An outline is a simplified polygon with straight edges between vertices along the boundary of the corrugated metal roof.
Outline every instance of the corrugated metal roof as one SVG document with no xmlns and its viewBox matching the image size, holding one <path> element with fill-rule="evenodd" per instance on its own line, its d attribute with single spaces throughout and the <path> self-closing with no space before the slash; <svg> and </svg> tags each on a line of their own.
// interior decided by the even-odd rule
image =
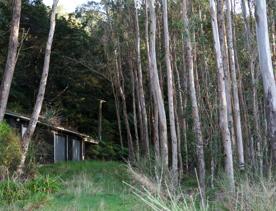
<svg viewBox="0 0 276 211">
<path fill-rule="evenodd" d="M 86 142 L 92 143 L 94 144 L 98 144 L 98 141 L 94 139 L 88 135 L 82 133 L 69 129 L 67 129 L 63 127 L 59 126 L 55 126 L 46 122 L 39 120 L 38 119 L 38 124 L 40 124 L 46 126 L 55 130 L 65 132 L 71 134 L 73 134 L 81 138 Z M 4 114 L 11 116 L 22 119 L 27 121 L 31 120 L 29 119 L 31 118 L 24 115 L 9 111 L 8 111 Z"/>
</svg>

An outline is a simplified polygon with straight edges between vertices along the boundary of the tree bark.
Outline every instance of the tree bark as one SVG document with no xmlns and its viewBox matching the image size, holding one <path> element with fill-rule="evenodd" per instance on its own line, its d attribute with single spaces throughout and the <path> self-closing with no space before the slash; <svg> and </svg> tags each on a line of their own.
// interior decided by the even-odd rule
<svg viewBox="0 0 276 211">
<path fill-rule="evenodd" d="M 150 76 L 150 80 L 152 84 L 151 89 L 152 87 L 153 97 L 155 102 L 158 109 L 159 121 L 159 128 L 160 134 L 159 139 L 160 137 L 161 154 L 162 164 L 163 168 L 168 169 L 168 150 L 167 129 L 167 123 L 164 102 L 159 81 L 159 80 L 156 57 L 156 25 L 155 4 L 155 0 L 149 0 L 150 23 L 149 44 L 149 55 L 150 59 L 149 64 Z"/>
<path fill-rule="evenodd" d="M 225 81 L 225 87 L 227 104 L 228 124 L 231 140 L 234 146 L 235 144 L 236 146 L 236 142 L 235 135 L 233 121 L 232 101 L 231 92 L 231 83 L 229 65 L 229 61 L 227 48 L 226 35 L 225 28 L 224 7 L 224 0 L 218 0 L 218 7 L 217 5 L 218 10 L 217 15 L 218 23 L 218 27 L 220 43 L 221 50 L 223 61 L 223 65 Z"/>
<path fill-rule="evenodd" d="M 271 29 L 272 39 L 272 60 L 273 64 L 274 74 L 276 74 L 276 11 L 275 6 L 276 8 L 276 4 L 275 0 L 273 1 L 272 2 L 271 8 L 275 8 L 274 9 L 274 10 L 272 9 L 271 13 L 272 13 Z"/>
<path fill-rule="evenodd" d="M 121 120 L 120 109 L 120 105 L 118 95 L 116 91 L 116 89 L 114 84 L 112 81 L 112 86 L 113 94 L 115 102 L 115 106 L 116 114 L 119 135 L 120 141 L 121 150 L 123 150 L 124 146 L 123 144 L 122 131 Z"/>
<path fill-rule="evenodd" d="M 124 84 L 125 83 L 120 81 L 123 81 L 123 77 L 121 67 L 121 63 L 119 63 L 119 58 L 118 58 L 120 54 L 119 55 L 116 49 L 114 53 L 115 55 L 115 70 L 116 68 L 115 78 L 116 82 L 115 82 L 120 98 L 121 96 L 122 104 L 123 114 L 126 130 L 127 134 L 128 148 L 128 157 L 130 161 L 134 161 L 135 157 L 133 142 L 133 138 L 132 137 L 129 123 L 127 110 L 126 99 L 124 91 L 122 84 Z"/>
<path fill-rule="evenodd" d="M 257 76 L 255 68 L 255 63 L 257 54 L 252 42 L 252 34 L 250 26 L 248 20 L 250 14 L 247 13 L 246 4 L 247 2 L 244 0 L 242 0 L 242 10 L 244 26 L 245 37 L 246 39 L 246 44 L 247 52 L 249 59 L 248 69 L 250 69 L 251 80 L 252 86 L 253 109 L 254 123 L 254 131 L 255 132 L 248 136 L 249 144 L 250 145 L 255 145 L 251 142 L 255 140 L 249 137 L 253 134 L 257 135 L 256 136 L 255 141 L 257 142 L 257 145 L 264 147 L 265 139 L 265 137 L 262 138 L 261 133 L 260 119 L 260 115 L 258 103 L 258 94 L 257 90 L 258 84 Z M 255 160 L 254 151 L 251 150 L 248 156 L 252 166 L 255 167 Z M 245 119 L 249 119 L 245 117 L 247 116 L 245 112 L 244 111 Z M 263 152 L 257 152 L 260 156 Z M 250 123 L 248 120 L 248 127 L 250 127 Z M 245 103 L 243 103 L 244 105 L 245 107 Z"/>
<path fill-rule="evenodd" d="M 17 51 L 19 43 L 18 42 L 19 30 L 21 11 L 21 0 L 14 0 L 11 25 L 11 30 L 9 40 L 8 52 L 4 73 L 0 88 L 0 122 L 3 121 L 6 110 L 11 85 L 14 72 L 16 64 Z"/>
<path fill-rule="evenodd" d="M 182 93 L 183 91 L 181 85 L 179 72 L 177 64 L 176 49 L 176 36 L 173 36 L 173 41 L 174 45 L 173 52 L 172 50 L 174 64 L 175 74 L 175 103 L 175 110 L 176 124 L 178 140 L 178 159 L 179 173 L 179 177 L 181 180 L 184 170 L 183 172 L 183 167 L 182 148 L 183 142 L 185 138 L 186 134 L 186 131 L 184 126 L 185 124 L 184 110 Z"/>
<path fill-rule="evenodd" d="M 227 25 L 226 32 L 228 44 L 229 57 L 230 63 L 231 72 L 232 80 L 232 88 L 234 107 L 234 123 L 235 121 L 234 129 L 235 127 L 237 145 L 239 162 L 239 166 L 241 170 L 244 170 L 244 164 L 245 166 L 244 159 L 243 138 L 240 111 L 240 105 L 238 92 L 238 88 L 236 70 L 235 55 L 233 43 L 232 14 L 231 2 L 230 0 L 226 0 L 226 15 Z"/>
<path fill-rule="evenodd" d="M 192 48 L 190 35 L 189 28 L 189 20 L 187 14 L 187 0 L 183 0 L 183 11 L 184 35 L 185 33 L 184 41 L 186 56 L 186 61 L 189 74 L 189 80 L 190 94 L 192 105 L 193 125 L 195 133 L 196 139 L 196 148 L 198 167 L 199 177 L 199 181 L 202 194 L 202 200 L 205 201 L 205 166 L 204 151 L 204 147 L 201 128 L 201 123 L 199 113 L 197 97 L 197 94 L 195 86 L 194 70 L 193 63 Z"/>
<path fill-rule="evenodd" d="M 140 105 L 142 113 L 143 131 L 143 150 L 145 154 L 145 155 L 149 156 L 149 136 L 148 129 L 149 131 L 148 124 L 148 117 L 146 107 L 144 90 L 143 85 L 143 76 L 142 69 L 141 54 L 140 41 L 141 43 L 140 32 L 139 23 L 137 7 L 136 6 L 136 0 L 134 0 L 135 6 L 135 14 L 136 34 L 136 51 L 137 55 L 138 75 L 138 84 L 139 90 Z"/>
<path fill-rule="evenodd" d="M 172 71 L 170 55 L 170 39 L 168 25 L 168 15 L 167 0 L 162 0 L 163 6 L 163 20 L 165 51 L 165 56 L 167 72 L 167 81 L 169 112 L 170 132 L 171 137 L 172 155 L 172 169 L 174 184 L 176 185 L 178 181 L 178 153 L 177 138 L 175 121 L 174 106 L 175 108 L 174 101 L 174 91 L 173 84 Z"/>
<path fill-rule="evenodd" d="M 48 78 L 50 61 L 51 51 L 53 40 L 55 30 L 56 20 L 56 15 L 58 0 L 54 0 L 53 2 L 50 20 L 50 28 L 47 42 L 46 47 L 44 61 L 43 70 L 41 79 L 39 89 L 36 100 L 32 115 L 31 116 L 28 127 L 22 138 L 22 155 L 20 161 L 20 163 L 17 169 L 17 174 L 22 175 L 25 162 L 30 142 L 36 127 L 38 120 L 42 107 Z"/>
<path fill-rule="evenodd" d="M 133 67 L 132 61 L 129 58 L 129 67 L 131 76 L 132 90 L 132 99 L 133 117 L 133 123 L 135 135 L 135 139 L 136 151 L 135 149 L 136 154 L 136 158 L 139 159 L 140 148 L 139 145 L 138 125 L 137 120 L 136 103 L 136 84 L 137 80 L 135 78 L 136 76 L 135 71 Z M 139 99 L 138 102 L 139 104 Z"/>
<path fill-rule="evenodd" d="M 266 106 L 266 114 L 269 140 L 271 144 L 272 150 L 272 155 L 274 166 L 276 163 L 276 87 L 271 58 L 271 53 L 269 39 L 268 26 L 267 19 L 266 0 L 256 0 L 255 16 L 256 20 L 256 29 L 258 49 L 260 66 L 265 94 Z"/>
<path fill-rule="evenodd" d="M 210 8 L 212 27 L 215 51 L 217 67 L 218 81 L 219 94 L 220 104 L 220 126 L 222 137 L 225 155 L 225 169 L 229 182 L 230 188 L 233 192 L 235 190 L 234 181 L 234 174 L 233 163 L 232 152 L 231 139 L 228 125 L 227 114 L 227 104 L 225 86 L 225 80 L 223 68 L 223 60 L 221 52 L 221 48 L 219 38 L 218 25 L 217 21 L 216 6 L 214 0 L 210 0 Z"/>
</svg>

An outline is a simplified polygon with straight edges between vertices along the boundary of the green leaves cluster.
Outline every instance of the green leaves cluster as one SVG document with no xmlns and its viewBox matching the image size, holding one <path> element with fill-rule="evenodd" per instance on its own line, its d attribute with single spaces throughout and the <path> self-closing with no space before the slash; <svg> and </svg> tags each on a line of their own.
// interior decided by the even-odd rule
<svg viewBox="0 0 276 211">
<path fill-rule="evenodd" d="M 0 150 L 1 154 L 0 159 L 0 166 L 6 168 L 9 172 L 13 172 L 18 164 L 20 159 L 21 151 L 20 138 L 13 129 L 11 129 L 9 125 L 5 122 L 1 122 L 3 123 L 0 123 Z"/>
</svg>

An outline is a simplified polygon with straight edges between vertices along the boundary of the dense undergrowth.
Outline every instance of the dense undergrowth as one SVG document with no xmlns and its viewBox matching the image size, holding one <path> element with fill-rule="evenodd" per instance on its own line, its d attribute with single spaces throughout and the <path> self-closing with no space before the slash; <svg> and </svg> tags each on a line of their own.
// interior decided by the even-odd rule
<svg viewBox="0 0 276 211">
<path fill-rule="evenodd" d="M 15 170 L 17 165 L 18 165 L 21 153 L 20 139 L 18 135 L 15 130 L 10 127 L 6 122 L 2 122 L 1 124 L 0 122 L 0 150 L 1 154 L 0 159 L 0 180 L 7 176 Z"/>
<path fill-rule="evenodd" d="M 36 179 L 32 179 L 26 182 L 11 182 L 16 188 L 9 186 L 11 194 L 0 198 L 1 201 L 0 210 L 52 210 L 119 210 L 148 210 L 147 206 L 141 202 L 123 182 L 133 183 L 127 172 L 127 167 L 123 164 L 118 162 L 104 161 L 88 161 L 84 162 L 72 162 L 40 166 L 38 175 Z M 6 181 L 0 182 L 0 193 L 7 191 L 3 187 L 7 188 Z M 48 184 L 46 178 L 49 182 Z"/>
<path fill-rule="evenodd" d="M 42 175 L 33 179 L 25 181 L 14 180 L 8 179 L 5 180 L 0 182 L 0 205 L 11 204 L 18 202 L 22 202 L 26 201 L 31 198 L 35 195 L 38 194 L 42 197 L 45 195 L 57 192 L 61 187 L 61 180 L 57 177 L 51 177 L 47 175 Z"/>
<path fill-rule="evenodd" d="M 132 187 L 134 194 L 146 204 L 153 210 L 158 211 L 164 210 L 169 211 L 208 211 L 217 210 L 240 211 L 248 210 L 249 211 L 276 211 L 276 194 L 275 181 L 269 181 L 262 179 L 256 181 L 252 181 L 244 179 L 241 183 L 237 185 L 235 193 L 229 192 L 225 190 L 225 186 L 221 185 L 212 190 L 210 189 L 207 195 L 207 201 L 204 207 L 201 206 L 200 199 L 198 191 L 193 192 L 189 192 L 184 189 L 178 191 L 174 193 L 168 188 L 163 189 L 159 194 L 153 194 L 152 192 L 145 188 L 142 190 Z"/>
<path fill-rule="evenodd" d="M 140 186 L 127 184 L 132 190 L 135 195 L 149 207 L 153 210 L 158 211 L 197 211 L 195 210 L 204 211 L 220 210 L 239 211 L 261 211 L 276 211 L 276 182 L 274 177 L 260 177 L 251 173 L 246 171 L 236 175 L 236 188 L 235 192 L 229 191 L 229 184 L 226 176 L 221 173 L 215 180 L 213 187 L 208 186 L 206 190 L 206 200 L 204 203 L 201 199 L 201 194 L 196 176 L 197 175 L 183 175 L 181 181 L 175 187 L 171 182 L 171 176 L 169 172 L 168 175 L 158 168 L 158 164 L 154 165 L 151 161 L 141 161 L 132 166 L 129 165 L 128 169 L 133 178 L 140 183 Z"/>
<path fill-rule="evenodd" d="M 136 174 L 130 171 L 125 164 L 117 162 L 105 161 L 86 161 L 84 162 L 71 162 L 47 165 L 38 168 L 36 176 L 25 181 L 7 179 L 0 182 L 0 210 L 91 210 L 144 210 L 191 211 L 233 210 L 272 211 L 276 210 L 276 196 L 275 179 L 256 178 L 251 177 L 245 173 L 242 175 L 236 175 L 236 192 L 234 193 L 227 191 L 227 187 L 226 180 L 222 178 L 217 178 L 214 188 L 208 188 L 206 192 L 207 201 L 204 208 L 202 207 L 196 178 L 192 175 L 183 177 L 178 187 L 173 189 L 170 183 L 158 173 L 158 169 L 154 168 L 150 170 L 151 164 L 136 164 L 132 169 Z M 147 166 L 146 174 L 139 171 Z"/>
</svg>

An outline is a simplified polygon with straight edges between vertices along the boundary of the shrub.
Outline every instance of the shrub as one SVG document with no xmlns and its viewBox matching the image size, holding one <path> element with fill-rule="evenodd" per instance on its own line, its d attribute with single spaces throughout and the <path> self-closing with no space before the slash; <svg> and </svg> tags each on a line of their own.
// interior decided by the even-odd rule
<svg viewBox="0 0 276 211">
<path fill-rule="evenodd" d="M 32 193 L 53 193 L 58 191 L 61 188 L 60 181 L 61 183 L 60 179 L 46 175 L 47 176 L 39 176 L 36 178 L 27 182 L 26 185 L 27 189 Z"/>
<path fill-rule="evenodd" d="M 8 179 L 0 182 L 0 204 L 9 204 L 14 203 L 20 200 L 26 200 L 35 195 L 36 194 L 48 194 L 57 192 L 61 187 L 61 181 L 60 179 L 55 177 L 51 177 L 47 175 L 48 176 L 39 176 L 34 179 L 26 181 L 12 180 Z"/>
<path fill-rule="evenodd" d="M 16 133 L 6 122 L 2 122 L 1 124 L 0 122 L 0 154 L 1 152 L 0 161 L 0 166 L 5 166 L 8 170 L 9 172 L 13 172 L 16 168 L 19 162 L 21 154 L 21 149 L 20 138 Z"/>
<path fill-rule="evenodd" d="M 115 144 L 111 142 L 101 142 L 97 145 L 92 145 L 87 149 L 87 153 L 86 154 L 88 158 L 92 159 L 111 160 L 122 160 L 127 157 L 127 149 L 125 148 L 121 149 L 120 145 Z"/>
<path fill-rule="evenodd" d="M 24 199 L 28 194 L 28 190 L 24 188 L 24 183 L 16 182 L 18 181 L 14 181 L 7 179 L 9 180 L 1 181 L 0 184 L 0 202 L 9 204 L 14 202 L 20 200 Z"/>
</svg>

